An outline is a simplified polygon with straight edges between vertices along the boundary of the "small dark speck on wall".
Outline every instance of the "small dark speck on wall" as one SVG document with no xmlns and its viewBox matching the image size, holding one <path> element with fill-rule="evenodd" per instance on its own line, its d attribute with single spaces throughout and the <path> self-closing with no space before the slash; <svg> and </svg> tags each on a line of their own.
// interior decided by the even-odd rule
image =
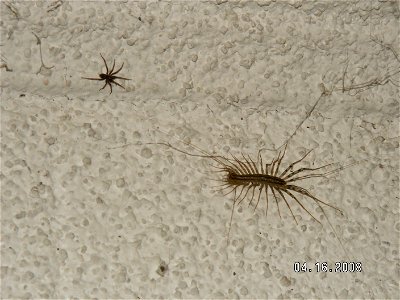
<svg viewBox="0 0 400 300">
<path fill-rule="evenodd" d="M 165 262 L 161 262 L 156 272 L 158 272 L 156 273 L 163 277 L 166 273 L 168 270 L 168 266 Z"/>
</svg>

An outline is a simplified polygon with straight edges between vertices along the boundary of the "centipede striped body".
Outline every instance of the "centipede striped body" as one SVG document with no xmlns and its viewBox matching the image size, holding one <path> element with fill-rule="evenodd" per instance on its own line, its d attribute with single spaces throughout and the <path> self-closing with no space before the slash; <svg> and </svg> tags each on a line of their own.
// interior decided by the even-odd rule
<svg viewBox="0 0 400 300">
<path fill-rule="evenodd" d="M 163 145 L 187 155 L 192 156 L 211 159 L 218 164 L 213 167 L 223 174 L 222 178 L 218 180 L 222 183 L 217 189 L 221 191 L 227 190 L 224 195 L 234 194 L 228 233 L 228 242 L 234 211 L 236 205 L 240 205 L 248 197 L 250 206 L 254 203 L 254 210 L 258 207 L 263 195 L 266 203 L 265 215 L 268 215 L 270 196 L 272 195 L 273 199 L 276 204 L 279 216 L 281 217 L 280 209 L 277 196 L 279 195 L 288 208 L 296 224 L 298 224 L 288 199 L 297 204 L 313 219 L 320 224 L 322 223 L 309 210 L 299 196 L 310 199 L 319 206 L 325 216 L 343 248 L 344 248 L 341 242 L 329 220 L 322 205 L 327 206 L 341 213 L 343 212 L 337 207 L 312 195 L 308 190 L 298 185 L 297 182 L 305 179 L 323 177 L 341 170 L 354 164 L 355 163 L 326 172 L 319 171 L 334 164 L 330 164 L 314 168 L 300 167 L 302 168 L 296 168 L 313 150 L 306 152 L 304 156 L 288 165 L 284 170 L 280 172 L 280 168 L 287 149 L 287 144 L 285 144 L 284 149 L 269 163 L 264 164 L 260 150 L 258 153 L 256 162 L 249 156 L 242 155 L 241 159 L 230 153 L 231 158 L 217 155 L 211 155 L 206 151 L 181 140 L 181 142 L 192 147 L 203 154 L 196 154 L 187 152 L 176 147 L 169 143 L 148 143 Z"/>
</svg>

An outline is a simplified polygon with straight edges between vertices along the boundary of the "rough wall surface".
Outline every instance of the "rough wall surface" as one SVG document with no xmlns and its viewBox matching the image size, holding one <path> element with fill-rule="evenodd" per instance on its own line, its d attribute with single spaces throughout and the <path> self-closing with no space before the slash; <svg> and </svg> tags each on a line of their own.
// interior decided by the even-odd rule
<svg viewBox="0 0 400 300">
<path fill-rule="evenodd" d="M 8 298 L 243 298 L 399 298 L 399 68 L 399 7 L 395 1 L 356 1 L 156 2 L 73 2 L 1 2 L 1 240 L 1 298 Z M 235 209 L 228 244 L 227 235 L 234 195 L 215 190 L 219 176 L 210 159 L 190 156 L 161 145 L 143 143 L 169 141 L 176 147 L 193 154 L 201 154 L 197 149 L 184 144 L 183 139 L 210 153 L 240 156 L 242 152 L 256 159 L 259 149 L 265 161 L 270 161 L 288 140 L 288 150 L 282 163 L 283 168 L 314 148 L 302 165 L 311 168 L 335 162 L 345 165 L 355 161 L 359 162 L 323 178 L 310 178 L 297 183 L 319 198 L 341 209 L 343 214 L 328 206 L 323 211 L 313 200 L 300 198 L 320 224 L 291 199 L 290 203 L 297 225 L 283 199 L 277 195 L 280 212 L 271 193 L 267 218 L 265 197 L 255 211 L 247 204 L 250 197 Z M 133 79 L 121 82 L 126 90 L 114 85 L 112 95 L 102 82 L 84 80 L 80 77 L 95 77 L 105 69 L 99 53 L 110 63 L 115 59 L 117 67 L 125 63 L 119 75 Z M 335 262 L 360 262 L 362 272 L 335 272 Z M 294 272 L 295 262 L 307 263 L 312 272 Z M 317 272 L 315 265 L 326 261 L 333 272 Z"/>
</svg>

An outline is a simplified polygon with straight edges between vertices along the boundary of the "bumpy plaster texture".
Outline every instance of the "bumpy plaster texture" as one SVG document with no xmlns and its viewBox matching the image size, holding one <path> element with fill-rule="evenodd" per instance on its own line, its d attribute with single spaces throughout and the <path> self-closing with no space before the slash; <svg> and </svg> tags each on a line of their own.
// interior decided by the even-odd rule
<svg viewBox="0 0 400 300">
<path fill-rule="evenodd" d="M 1 298 L 55 298 L 78 297 L 125 298 L 271 298 L 304 297 L 327 298 L 395 298 L 399 296 L 399 177 L 398 80 L 399 60 L 398 3 L 387 1 L 302 1 L 130 2 L 1 2 L 1 214 Z M 163 146 L 143 143 L 168 141 L 190 153 L 200 153 L 182 143 L 181 138 L 209 152 L 224 155 L 246 153 L 255 158 L 260 148 L 265 160 L 270 160 L 288 139 L 288 151 L 284 163 L 296 160 L 309 150 L 314 149 L 303 165 L 313 167 L 335 162 L 345 165 L 355 161 L 361 162 L 325 178 L 304 180 L 300 184 L 322 199 L 342 209 L 343 216 L 326 206 L 327 215 L 342 242 L 342 247 L 321 210 L 310 201 L 304 200 L 323 226 L 316 222 L 296 204 L 291 204 L 299 225 L 294 222 L 284 202 L 280 200 L 282 220 L 273 201 L 266 219 L 264 199 L 255 212 L 246 204 L 236 209 L 227 246 L 227 233 L 233 196 L 213 191 L 218 176 L 209 159 L 192 157 Z M 120 74 L 134 80 L 123 82 L 127 90 L 116 87 L 111 95 L 106 90 L 98 91 L 102 83 L 82 80 L 80 76 L 93 77 L 104 69 L 99 53 L 119 64 L 126 63 Z M 294 262 L 307 262 L 310 269 L 317 262 L 327 262 L 330 266 L 339 261 L 362 262 L 362 273 L 294 272 Z"/>
</svg>

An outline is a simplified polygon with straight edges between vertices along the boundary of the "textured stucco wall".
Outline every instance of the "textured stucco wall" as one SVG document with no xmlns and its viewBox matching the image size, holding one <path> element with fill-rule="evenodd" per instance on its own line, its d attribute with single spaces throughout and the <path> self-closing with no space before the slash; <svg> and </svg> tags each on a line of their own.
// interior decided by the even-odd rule
<svg viewBox="0 0 400 300">
<path fill-rule="evenodd" d="M 39 298 L 91 297 L 112 298 L 273 298 L 304 297 L 327 298 L 396 298 L 399 294 L 399 88 L 399 11 L 397 1 L 353 1 L 163 2 L 17 2 L 0 2 L 1 24 L 1 252 L 1 298 Z M 347 252 L 347 257 L 319 207 L 305 200 L 314 216 L 322 220 L 322 227 L 296 205 L 291 205 L 300 225 L 295 224 L 284 202 L 280 201 L 282 220 L 278 216 L 276 205 L 271 202 L 268 218 L 264 217 L 265 201 L 254 211 L 245 204 L 235 211 L 229 245 L 226 241 L 233 196 L 211 191 L 217 177 L 209 160 L 188 156 L 160 145 L 141 146 L 136 143 L 171 141 L 176 146 L 192 153 L 197 151 L 180 143 L 180 137 L 207 151 L 225 155 L 245 153 L 255 157 L 261 147 L 264 160 L 270 160 L 291 136 L 284 164 L 298 159 L 308 150 L 314 149 L 303 165 L 313 167 L 333 162 L 344 164 L 356 161 L 360 163 L 323 179 L 307 179 L 300 185 L 344 211 L 343 216 L 329 208 L 325 209 Z M 80 76 L 95 77 L 103 67 L 99 53 L 124 65 L 121 75 L 133 79 L 124 83 L 126 90 L 116 87 L 110 96 L 108 90 L 98 91 L 103 83 L 82 80 Z M 308 262 L 310 268 L 316 262 L 356 261 L 362 263 L 362 273 L 297 273 L 292 268 L 295 261 Z M 357 87 L 361 87 L 342 93 L 341 88 Z M 45 66 L 41 70 L 40 45 Z M 380 83 L 375 86 L 362 85 L 368 83 Z"/>
</svg>

